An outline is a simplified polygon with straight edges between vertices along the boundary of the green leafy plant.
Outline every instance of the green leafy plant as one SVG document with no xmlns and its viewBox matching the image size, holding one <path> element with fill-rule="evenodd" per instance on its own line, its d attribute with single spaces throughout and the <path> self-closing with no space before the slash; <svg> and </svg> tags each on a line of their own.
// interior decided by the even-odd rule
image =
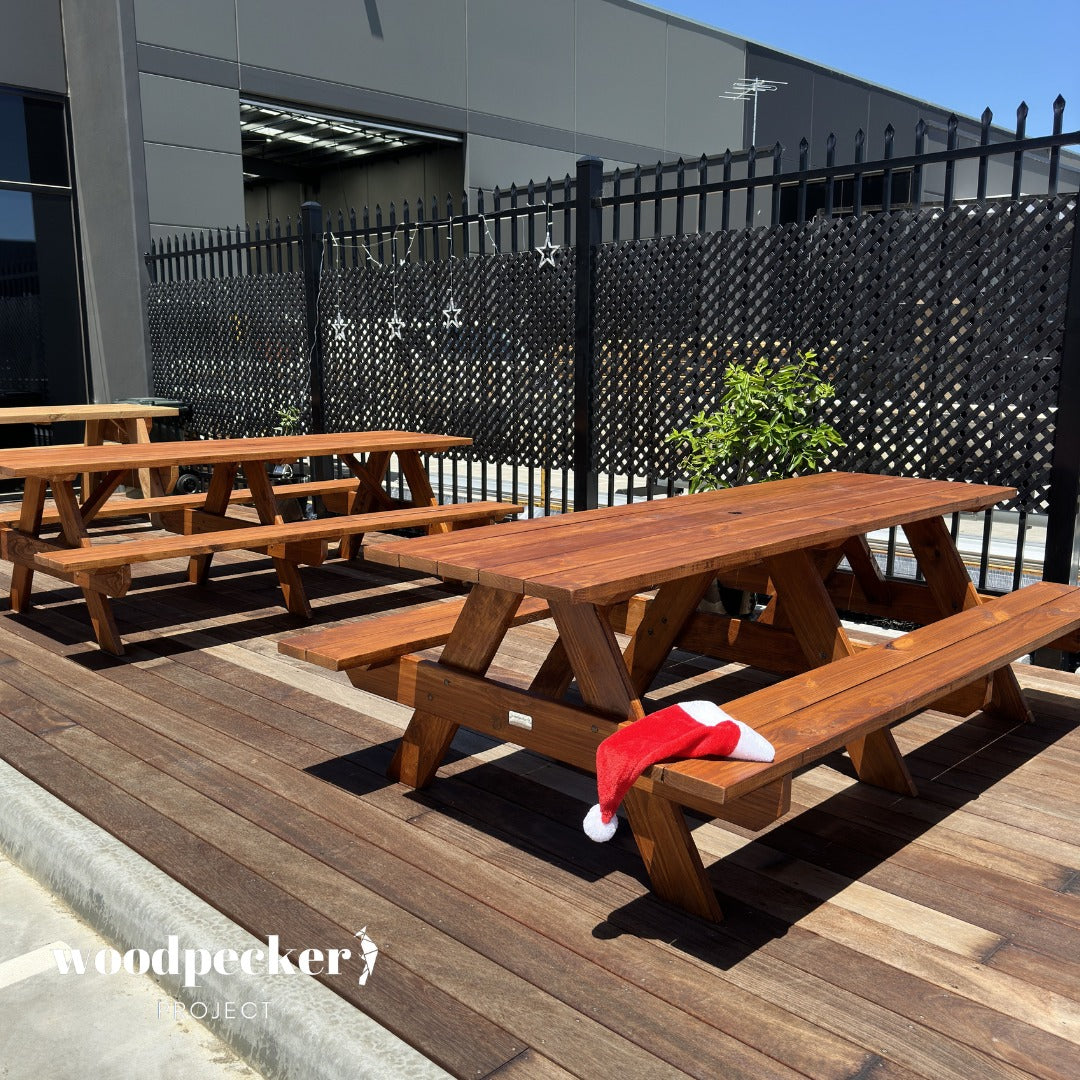
<svg viewBox="0 0 1080 1080">
<path fill-rule="evenodd" d="M 689 449 L 681 464 L 689 479 L 691 493 L 790 476 L 821 468 L 833 448 L 847 445 L 836 428 L 818 418 L 817 405 L 834 396 L 834 387 L 819 376 L 813 350 L 797 353 L 797 361 L 776 366 L 764 357 L 748 368 L 733 362 L 724 369 L 725 389 L 715 412 L 702 411 L 691 419 L 689 428 L 669 433 L 667 441 L 685 444 Z"/>
<path fill-rule="evenodd" d="M 301 416 L 300 410 L 293 406 L 287 406 L 278 410 L 278 427 L 282 435 L 292 435 L 297 433 Z"/>
</svg>

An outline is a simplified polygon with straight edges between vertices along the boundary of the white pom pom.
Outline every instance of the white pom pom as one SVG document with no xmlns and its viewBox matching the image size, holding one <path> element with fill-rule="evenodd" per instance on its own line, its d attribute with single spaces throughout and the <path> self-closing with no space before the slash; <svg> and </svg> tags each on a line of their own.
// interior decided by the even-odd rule
<svg viewBox="0 0 1080 1080">
<path fill-rule="evenodd" d="M 616 832 L 618 820 L 617 815 L 612 815 L 610 821 L 606 823 L 602 820 L 602 812 L 599 804 L 594 804 L 585 817 L 583 823 L 585 833 L 595 842 L 605 842 L 610 840 Z"/>
</svg>

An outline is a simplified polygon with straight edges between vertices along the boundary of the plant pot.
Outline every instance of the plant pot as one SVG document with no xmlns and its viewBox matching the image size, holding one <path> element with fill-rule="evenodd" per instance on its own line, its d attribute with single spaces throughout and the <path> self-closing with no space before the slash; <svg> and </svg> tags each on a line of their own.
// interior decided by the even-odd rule
<svg viewBox="0 0 1080 1080">
<path fill-rule="evenodd" d="M 723 614 L 734 617 L 745 618 L 754 612 L 756 605 L 756 598 L 754 593 L 743 590 L 720 586 L 714 578 L 698 606 L 699 611 L 716 614 Z"/>
</svg>

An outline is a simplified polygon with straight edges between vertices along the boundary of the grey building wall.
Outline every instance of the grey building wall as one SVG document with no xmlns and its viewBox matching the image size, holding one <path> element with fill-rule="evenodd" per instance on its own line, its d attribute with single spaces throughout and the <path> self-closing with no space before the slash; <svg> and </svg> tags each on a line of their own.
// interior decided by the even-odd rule
<svg viewBox="0 0 1080 1080">
<path fill-rule="evenodd" d="M 0 33 L 0 82 L 22 88 L 42 90 L 63 94 L 67 93 L 67 80 L 64 61 L 60 0 L 38 0 L 33 3 L 7 3 L 0 6 L 2 29 Z"/>
<path fill-rule="evenodd" d="M 142 289 L 144 278 L 141 259 L 149 243 L 146 177 L 143 166 L 141 113 L 138 108 L 138 74 L 135 61 L 132 0 L 63 0 L 62 9 L 83 265 L 90 356 L 95 398 L 102 401 L 148 393 L 148 352 Z"/>
<path fill-rule="evenodd" d="M 149 218 L 156 232 L 173 232 L 206 224 L 237 225 L 243 221 L 243 180 L 239 120 L 239 93 L 233 88 L 142 73 L 139 81 Z"/>
<path fill-rule="evenodd" d="M 875 160 L 884 157 L 884 133 L 889 124 L 894 128 L 893 157 L 914 154 L 916 126 L 921 118 L 927 124 L 926 149 L 930 151 L 946 148 L 949 109 L 900 94 L 749 42 L 746 48 L 746 77 L 774 80 L 788 84 L 758 97 L 757 146 L 760 151 L 778 141 L 783 145 L 782 170 L 798 169 L 800 139 L 808 139 L 810 168 L 824 166 L 828 135 L 835 134 L 837 163 L 853 161 L 856 135 L 861 129 L 865 138 L 864 160 Z M 1001 195 L 1010 194 L 1012 182 L 1012 155 L 989 159 L 987 193 Z M 979 165 L 974 161 L 957 163 L 954 179 L 955 198 L 975 197 Z M 1024 191 L 1044 191 L 1049 161 L 1032 153 L 1026 157 Z M 946 172 L 943 165 L 925 169 L 924 193 L 927 200 L 942 197 Z M 960 146 L 978 145 L 981 126 L 976 118 L 959 117 L 958 142 Z M 1062 165 L 1059 181 L 1061 190 L 1076 189 L 1078 176 L 1074 157 Z M 1007 140 L 1016 116 L 997 117 L 990 141 Z M 733 105 L 744 110 L 744 145 L 751 143 L 752 105 Z M 1040 103 L 1040 107 L 1049 109 L 1051 103 Z"/>
<path fill-rule="evenodd" d="M 243 217 L 237 100 L 242 94 L 454 132 L 464 136 L 466 148 L 458 175 L 443 190 L 399 188 L 396 199 L 501 185 L 572 172 L 578 156 L 594 153 L 612 164 L 646 162 L 741 143 L 741 118 L 717 105 L 718 90 L 743 73 L 743 45 L 736 39 L 624 0 L 548 0 L 541 8 L 530 0 L 320 0 L 298 5 L 292 0 L 133 0 L 152 232 L 234 224 Z M 446 170 L 427 158 L 424 183 L 444 183 Z M 344 185 L 345 190 L 386 189 L 378 178 Z M 415 167 L 405 161 L 401 184 L 416 182 Z M 283 188 L 268 197 L 275 208 Z"/>
</svg>

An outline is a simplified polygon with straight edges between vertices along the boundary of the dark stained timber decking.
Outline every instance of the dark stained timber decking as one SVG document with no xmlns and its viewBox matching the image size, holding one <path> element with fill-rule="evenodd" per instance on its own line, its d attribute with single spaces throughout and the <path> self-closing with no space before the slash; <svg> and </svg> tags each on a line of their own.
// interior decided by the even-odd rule
<svg viewBox="0 0 1080 1080">
<path fill-rule="evenodd" d="M 403 710 L 357 693 L 343 675 L 277 654 L 277 640 L 300 629 L 280 616 L 276 577 L 263 558 L 230 551 L 212 567 L 230 586 L 206 591 L 177 583 L 174 565 L 136 565 L 131 596 L 114 601 L 130 647 L 125 659 L 106 657 L 87 641 L 87 616 L 79 589 L 51 580 L 40 596 L 41 612 L 0 615 L 0 755 L 261 937 L 277 932 L 285 944 L 341 943 L 363 924 L 381 949 L 369 983 L 326 977 L 332 988 L 458 1076 L 814 1078 L 1073 1080 L 1080 1047 L 1080 800 L 1080 679 L 1038 668 L 1016 668 L 1037 723 L 1017 727 L 979 714 L 965 721 L 927 710 L 893 729 L 921 793 L 908 800 L 854 781 L 847 760 L 836 756 L 794 778 L 792 815 L 752 839 L 734 825 L 691 823 L 727 921 L 709 926 L 650 897 L 627 831 L 602 848 L 584 838 L 579 820 L 595 794 L 588 777 L 462 731 L 433 788 L 414 794 L 384 778 L 405 718 Z M 315 630 L 452 595 L 433 581 L 402 569 L 361 562 L 306 570 Z M 675 652 L 661 671 L 649 702 L 655 708 L 677 695 L 732 699 L 764 686 L 768 676 Z M 543 620 L 511 629 L 492 666 L 511 683 L 544 661 L 555 633 Z"/>
</svg>

